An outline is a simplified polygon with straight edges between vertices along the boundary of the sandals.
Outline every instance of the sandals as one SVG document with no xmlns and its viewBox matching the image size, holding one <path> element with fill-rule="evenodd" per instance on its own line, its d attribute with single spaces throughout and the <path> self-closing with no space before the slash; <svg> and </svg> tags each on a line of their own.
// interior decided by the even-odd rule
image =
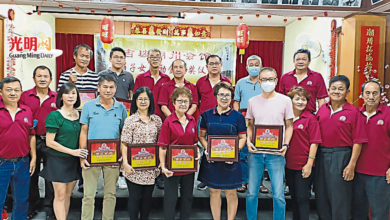
<svg viewBox="0 0 390 220">
<path fill-rule="evenodd" d="M 27 219 L 32 219 L 39 213 L 35 210 L 34 210 L 30 212 L 29 212 L 27 216 Z"/>
<path fill-rule="evenodd" d="M 244 183 L 240 186 L 242 187 L 237 188 L 237 192 L 244 193 L 245 193 L 247 189 L 247 185 L 248 184 Z"/>
<path fill-rule="evenodd" d="M 264 194 L 270 193 L 269 192 L 269 191 L 267 187 L 265 187 L 262 183 L 260 187 L 260 192 Z"/>
</svg>

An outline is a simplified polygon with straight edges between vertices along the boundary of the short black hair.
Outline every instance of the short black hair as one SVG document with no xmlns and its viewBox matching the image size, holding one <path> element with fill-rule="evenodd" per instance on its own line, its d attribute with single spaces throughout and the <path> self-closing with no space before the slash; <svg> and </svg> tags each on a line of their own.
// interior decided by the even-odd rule
<svg viewBox="0 0 390 220">
<path fill-rule="evenodd" d="M 81 102 L 81 101 L 78 89 L 77 88 L 74 83 L 64 83 L 59 90 L 57 94 L 56 102 L 56 106 L 57 108 L 61 108 L 63 105 L 62 95 L 65 94 L 67 94 L 74 89 L 76 89 L 77 96 L 77 100 L 75 104 L 74 103 L 74 108 L 78 108 L 80 106 Z"/>
<path fill-rule="evenodd" d="M 298 49 L 294 54 L 293 59 L 295 60 L 296 55 L 300 53 L 304 53 L 307 54 L 309 61 L 311 61 L 311 52 L 307 49 Z"/>
<path fill-rule="evenodd" d="M 78 45 L 74 48 L 73 55 L 77 57 L 78 53 L 78 50 L 81 48 L 85 48 L 85 49 L 90 51 L 90 55 L 92 59 L 93 52 L 90 46 L 86 44 L 81 44 L 79 45 Z"/>
<path fill-rule="evenodd" d="M 0 89 L 3 89 L 4 84 L 6 84 L 14 82 L 19 82 L 20 86 L 21 90 L 22 89 L 22 85 L 20 80 L 18 78 L 11 76 L 9 77 L 7 77 L 3 78 L 3 79 L 0 83 Z"/>
<path fill-rule="evenodd" d="M 223 88 L 229 90 L 231 93 L 231 98 L 233 98 L 234 92 L 234 90 L 232 86 L 226 82 L 220 82 L 216 84 L 214 88 L 214 96 L 217 97 L 217 95 L 220 89 Z"/>
<path fill-rule="evenodd" d="M 380 94 L 382 94 L 383 89 L 379 81 L 373 80 L 369 80 L 362 84 L 361 91 L 361 93 L 363 93 L 365 88 L 368 83 L 374 83 L 378 85 L 379 86 Z"/>
<path fill-rule="evenodd" d="M 103 81 L 114 82 L 117 87 L 117 81 L 115 77 L 113 75 L 109 74 L 103 74 L 99 76 L 98 84 L 99 86 L 101 85 Z"/>
<path fill-rule="evenodd" d="M 110 57 L 111 59 L 114 52 L 119 52 L 123 53 L 123 54 L 126 59 L 126 54 L 124 50 L 122 48 L 118 47 L 113 47 L 110 52 Z"/>
<path fill-rule="evenodd" d="M 220 56 L 219 58 L 219 56 L 214 54 L 215 55 L 211 55 L 206 58 L 206 64 L 210 63 L 209 62 L 209 59 L 212 58 L 218 58 L 222 64 L 222 60 Z"/>
<path fill-rule="evenodd" d="M 333 77 L 332 77 L 329 82 L 329 87 L 334 83 L 340 81 L 344 83 L 346 87 L 347 91 L 349 89 L 350 85 L 350 80 L 348 79 L 349 78 L 343 75 L 337 75 Z"/>
<path fill-rule="evenodd" d="M 38 66 L 33 70 L 33 78 L 35 78 L 36 74 L 38 69 L 43 70 L 48 70 L 51 80 L 52 78 L 52 73 L 50 69 L 46 66 L 42 65 Z"/>
<path fill-rule="evenodd" d="M 152 92 L 148 87 L 141 87 L 134 91 L 132 100 L 131 105 L 130 113 L 133 114 L 137 112 L 138 108 L 136 102 L 139 95 L 145 92 L 147 95 L 150 101 L 149 100 L 148 114 L 149 116 L 153 114 L 154 114 L 154 100 Z"/>
</svg>

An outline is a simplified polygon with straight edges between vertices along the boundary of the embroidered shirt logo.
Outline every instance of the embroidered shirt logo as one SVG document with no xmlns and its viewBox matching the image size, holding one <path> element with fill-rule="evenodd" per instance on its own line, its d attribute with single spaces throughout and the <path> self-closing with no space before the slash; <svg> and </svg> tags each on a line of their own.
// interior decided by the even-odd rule
<svg viewBox="0 0 390 220">
<path fill-rule="evenodd" d="M 377 121 L 377 125 L 384 125 L 384 121 L 381 119 Z"/>
<path fill-rule="evenodd" d="M 340 116 L 339 120 L 342 121 L 346 121 L 346 117 L 344 116 Z"/>
<path fill-rule="evenodd" d="M 302 124 L 300 124 L 296 127 L 299 129 L 304 129 L 304 125 Z"/>
<path fill-rule="evenodd" d="M 29 122 L 28 117 L 24 117 L 24 122 L 27 123 Z"/>
<path fill-rule="evenodd" d="M 54 108 L 56 108 L 56 103 L 52 102 L 54 103 L 51 103 L 51 107 Z"/>
<path fill-rule="evenodd" d="M 310 81 L 307 81 L 307 85 L 312 85 L 312 81 L 308 80 Z"/>
</svg>

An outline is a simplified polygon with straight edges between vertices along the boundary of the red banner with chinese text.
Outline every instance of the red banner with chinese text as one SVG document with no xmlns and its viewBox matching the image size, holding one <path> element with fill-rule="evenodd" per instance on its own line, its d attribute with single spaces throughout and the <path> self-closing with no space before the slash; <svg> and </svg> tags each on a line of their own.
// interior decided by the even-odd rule
<svg viewBox="0 0 390 220">
<path fill-rule="evenodd" d="M 211 26 L 191 25 L 180 25 L 166 24 L 144 23 L 131 23 L 131 27 L 130 34 L 133 35 L 161 36 L 170 37 L 179 37 L 200 38 L 211 38 Z"/>
<path fill-rule="evenodd" d="M 359 89 L 362 84 L 368 80 L 374 79 L 378 79 L 379 61 L 379 50 L 380 30 L 380 26 L 362 26 L 361 29 L 360 57 L 360 61 L 358 70 L 359 76 Z M 359 99 L 359 106 L 363 105 L 363 100 Z"/>
</svg>

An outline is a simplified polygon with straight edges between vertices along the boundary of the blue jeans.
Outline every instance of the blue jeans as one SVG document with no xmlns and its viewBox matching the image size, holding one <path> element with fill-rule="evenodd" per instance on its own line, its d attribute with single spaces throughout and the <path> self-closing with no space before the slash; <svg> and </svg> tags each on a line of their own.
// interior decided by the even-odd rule
<svg viewBox="0 0 390 220">
<path fill-rule="evenodd" d="M 9 185 L 11 184 L 13 200 L 12 220 L 16 220 L 27 219 L 27 215 L 29 203 L 28 204 L 29 192 L 30 177 L 29 168 L 29 157 L 27 156 L 16 162 L 8 162 L 0 159 L 0 210 L 3 210 L 4 205 Z"/>
<path fill-rule="evenodd" d="M 259 188 L 261 184 L 265 167 L 267 167 L 271 182 L 273 198 L 273 220 L 285 220 L 285 208 L 286 204 L 284 194 L 285 161 L 285 158 L 282 156 L 267 154 L 255 153 L 249 153 L 248 158 L 249 173 L 248 192 L 246 198 L 246 212 L 248 220 L 257 220 L 258 200 Z"/>
<path fill-rule="evenodd" d="M 241 150 L 239 156 L 239 162 L 241 167 L 242 173 L 242 183 L 248 183 L 248 149 L 246 144 Z"/>
</svg>

